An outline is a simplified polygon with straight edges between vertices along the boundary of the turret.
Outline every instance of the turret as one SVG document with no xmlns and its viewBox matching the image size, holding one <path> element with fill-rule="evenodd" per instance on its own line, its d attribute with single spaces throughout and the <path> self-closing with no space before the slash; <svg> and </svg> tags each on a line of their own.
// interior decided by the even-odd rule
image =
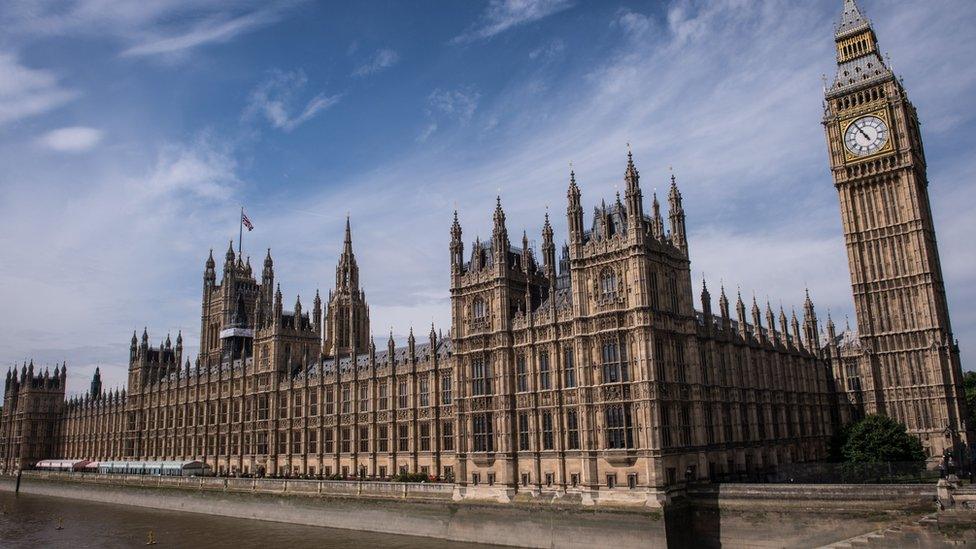
<svg viewBox="0 0 976 549">
<path fill-rule="evenodd" d="M 216 283 L 215 262 L 213 256 L 213 250 L 211 249 L 208 257 L 205 263 L 204 282 L 204 287 L 207 289 L 212 288 Z"/>
<path fill-rule="evenodd" d="M 793 340 L 794 344 L 798 349 L 804 349 L 803 341 L 799 321 L 797 317 L 795 309 L 793 309 L 791 315 L 791 327 L 793 336 Z"/>
<path fill-rule="evenodd" d="M 804 317 L 803 322 L 804 342 L 807 350 L 819 356 L 819 344 L 818 339 L 819 329 L 818 322 L 813 302 L 810 297 L 809 290 L 807 290 L 804 305 Z"/>
<path fill-rule="evenodd" d="M 584 234 L 583 219 L 583 212 L 581 202 L 581 193 L 576 183 L 574 171 L 571 170 L 569 187 L 567 192 L 568 200 L 567 214 L 570 237 L 570 242 L 575 245 L 583 243 Z"/>
<path fill-rule="evenodd" d="M 415 346 L 416 342 L 413 331 L 412 326 L 409 331 L 408 340 L 408 352 L 411 357 L 415 356 Z"/>
<path fill-rule="evenodd" d="M 688 250 L 685 222 L 685 215 L 682 204 L 682 198 L 677 186 L 675 177 L 672 173 L 671 180 L 671 185 L 669 193 L 669 213 L 671 236 L 672 244 L 687 254 Z"/>
<path fill-rule="evenodd" d="M 280 288 L 280 283 L 275 290 L 274 299 L 273 311 L 274 321 L 276 325 L 280 325 L 280 323 L 283 312 L 282 294 Z"/>
<path fill-rule="evenodd" d="M 301 318 L 302 314 L 302 307 L 300 299 L 300 295 L 296 297 L 296 302 L 294 307 L 295 325 L 296 329 L 300 327 Z"/>
<path fill-rule="evenodd" d="M 90 385 L 90 392 L 91 398 L 95 399 L 100 395 L 102 388 L 102 384 L 99 367 L 97 366 Z"/>
<path fill-rule="evenodd" d="M 790 342 L 789 329 L 787 318 L 783 309 L 782 304 L 780 308 L 779 317 L 780 333 L 782 341 L 784 345 L 789 345 Z"/>
<path fill-rule="evenodd" d="M 659 201 L 655 192 L 653 195 L 652 206 L 652 212 L 651 233 L 654 238 L 659 241 L 664 241 L 664 228 Z"/>
<path fill-rule="evenodd" d="M 764 341 L 765 339 L 762 328 L 760 310 L 755 296 L 753 296 L 751 312 L 753 328 L 754 326 L 753 335 L 757 341 Z"/>
<path fill-rule="evenodd" d="M 553 239 L 553 230 L 550 223 L 548 212 L 546 212 L 542 233 L 542 250 L 544 270 L 545 275 L 551 287 L 555 286 L 556 270 L 555 247 Z"/>
<path fill-rule="evenodd" d="M 741 296 L 741 290 L 737 295 L 737 301 L 736 305 L 738 326 L 740 336 L 745 339 L 748 335 L 748 332 L 746 318 L 745 306 Z"/>
<path fill-rule="evenodd" d="M 463 269 L 463 252 L 462 229 L 459 223 L 457 210 L 454 210 L 454 217 L 450 232 L 451 236 L 450 250 L 452 271 L 459 272 Z"/>
<path fill-rule="evenodd" d="M 831 317 L 830 311 L 828 309 L 828 314 L 826 326 L 828 352 L 830 357 L 835 357 L 839 356 L 839 340 L 837 336 L 836 329 Z"/>
<path fill-rule="evenodd" d="M 492 241 L 496 266 L 505 267 L 508 263 L 508 253 L 510 245 L 506 225 L 506 217 L 501 204 L 500 196 L 496 196 L 496 208 L 493 216 L 494 224 Z"/>
<path fill-rule="evenodd" d="M 724 288 L 724 284 L 720 286 L 719 308 L 722 321 L 722 326 L 723 330 L 729 330 L 731 319 L 729 309 L 729 303 Z"/>
<path fill-rule="evenodd" d="M 631 236 L 641 239 L 645 235 L 642 193 L 639 184 L 639 173 L 634 165 L 631 151 L 628 145 L 628 155 L 627 166 L 625 172 L 625 178 L 626 188 L 625 192 L 627 213 Z"/>
<path fill-rule="evenodd" d="M 322 302 L 318 289 L 313 300 L 312 323 L 314 329 L 317 335 L 321 338 Z"/>
<path fill-rule="evenodd" d="M 138 341 L 135 329 L 130 342 L 130 362 L 135 362 L 137 355 Z"/>
<path fill-rule="evenodd" d="M 526 275 L 530 275 L 534 270 L 534 260 L 531 253 L 529 241 L 528 242 L 527 232 L 523 229 L 522 248 L 522 268 Z"/>
<path fill-rule="evenodd" d="M 765 314 L 767 330 L 767 336 L 768 340 L 774 343 L 778 342 L 778 337 L 776 332 L 775 315 L 767 298 Z"/>
<path fill-rule="evenodd" d="M 703 276 L 702 283 L 702 288 L 700 296 L 702 310 L 705 320 L 707 328 L 711 329 L 711 319 L 712 315 L 711 298 L 706 282 Z"/>
<path fill-rule="evenodd" d="M 229 243 L 229 247 L 225 255 L 225 262 L 223 267 L 224 275 L 225 279 L 230 274 L 234 273 L 235 257 L 235 253 L 233 249 L 233 243 L 232 239 Z"/>
<path fill-rule="evenodd" d="M 261 282 L 262 289 L 266 292 L 268 297 L 270 298 L 272 290 L 274 286 L 274 273 L 272 256 L 268 247 L 266 256 L 264 260 Z"/>
</svg>

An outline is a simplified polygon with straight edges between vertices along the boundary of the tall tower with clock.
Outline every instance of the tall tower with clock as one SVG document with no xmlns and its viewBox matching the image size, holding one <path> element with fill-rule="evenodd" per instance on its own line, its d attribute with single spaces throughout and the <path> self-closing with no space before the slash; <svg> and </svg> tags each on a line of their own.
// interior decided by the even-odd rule
<svg viewBox="0 0 976 549">
<path fill-rule="evenodd" d="M 845 387 L 860 413 L 883 413 L 902 422 L 921 439 L 930 456 L 936 457 L 951 449 L 957 457 L 970 445 L 972 433 L 967 431 L 959 351 L 953 337 L 928 192 L 926 162 L 917 114 L 903 86 L 880 55 L 875 31 L 854 0 L 844 0 L 843 12 L 836 28 L 837 75 L 826 92 L 824 120 L 832 174 L 839 197 L 843 229 L 848 255 L 858 332 L 828 343 L 838 387 Z"/>
</svg>

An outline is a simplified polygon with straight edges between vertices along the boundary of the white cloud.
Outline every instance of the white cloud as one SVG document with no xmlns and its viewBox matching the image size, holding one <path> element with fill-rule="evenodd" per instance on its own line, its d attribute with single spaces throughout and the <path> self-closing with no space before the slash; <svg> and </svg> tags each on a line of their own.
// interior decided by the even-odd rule
<svg viewBox="0 0 976 549">
<path fill-rule="evenodd" d="M 75 0 L 68 3 L 58 0 L 11 0 L 0 4 L 0 24 L 11 38 L 26 42 L 49 36 L 94 36 L 114 39 L 123 45 L 122 56 L 144 56 L 163 55 L 173 57 L 207 44 L 227 42 L 240 35 L 274 23 L 284 17 L 286 11 L 303 0 L 240 0 L 233 2 L 214 3 L 207 0 L 157 0 L 150 2 L 133 2 L 129 0 Z"/>
<path fill-rule="evenodd" d="M 61 106 L 77 97 L 77 92 L 63 87 L 58 76 L 51 71 L 31 68 L 21 64 L 16 55 L 6 52 L 0 52 L 0 126 L 14 121 L 48 112 Z"/>
<path fill-rule="evenodd" d="M 529 59 L 533 60 L 540 59 L 550 59 L 555 57 L 562 53 L 565 49 L 565 42 L 562 40 L 557 38 L 549 41 L 537 48 L 530 51 L 528 55 Z"/>
<path fill-rule="evenodd" d="M 223 198 L 229 195 L 232 187 L 240 182 L 236 176 L 236 161 L 228 147 L 216 145 L 208 135 L 202 135 L 192 144 L 173 143 L 164 145 L 159 152 L 154 166 L 146 178 L 144 190 L 151 196 L 158 196 L 181 192 L 188 196 L 211 198 Z"/>
<path fill-rule="evenodd" d="M 395 65 L 399 60 L 399 55 L 396 51 L 389 49 L 381 49 L 373 54 L 369 60 L 355 69 L 352 75 L 360 77 L 370 75 Z"/>
<path fill-rule="evenodd" d="M 480 95 L 478 91 L 471 87 L 464 87 L 451 90 L 435 89 L 428 97 L 428 112 L 442 115 L 460 122 L 466 122 L 470 120 L 477 108 Z"/>
<path fill-rule="evenodd" d="M 103 137 L 103 131 L 94 128 L 80 127 L 67 127 L 53 130 L 45 134 L 38 139 L 39 144 L 55 151 L 72 153 L 88 151 L 98 145 L 101 141 Z"/>
<path fill-rule="evenodd" d="M 417 138 L 417 142 L 425 142 L 443 125 L 438 122 L 440 121 L 463 125 L 470 121 L 478 107 L 480 93 L 473 87 L 468 86 L 449 90 L 435 89 L 427 98 L 426 116 L 427 122 L 421 130 Z"/>
<path fill-rule="evenodd" d="M 297 97 L 307 84 L 308 80 L 303 70 L 289 72 L 273 71 L 270 77 L 255 88 L 251 93 L 249 103 L 245 110 L 244 117 L 262 116 L 276 128 L 286 131 L 291 131 L 340 101 L 342 94 L 329 95 L 321 91 L 299 109 L 295 108 Z"/>
<path fill-rule="evenodd" d="M 486 9 L 477 22 L 452 40 L 453 43 L 467 43 L 490 38 L 514 27 L 537 21 L 571 7 L 573 3 L 568 0 L 491 0 Z"/>
<path fill-rule="evenodd" d="M 122 52 L 122 56 L 141 56 L 161 54 L 170 54 L 187 50 L 209 43 L 224 43 L 241 34 L 279 20 L 279 14 L 273 10 L 261 10 L 224 20 L 207 20 L 194 24 L 191 28 L 179 32 L 178 34 L 157 39 L 152 39 L 128 48 Z"/>
<path fill-rule="evenodd" d="M 622 9 L 617 13 L 617 18 L 613 20 L 612 25 L 621 29 L 628 37 L 638 39 L 646 36 L 655 26 L 654 20 L 649 16 L 626 9 Z"/>
</svg>

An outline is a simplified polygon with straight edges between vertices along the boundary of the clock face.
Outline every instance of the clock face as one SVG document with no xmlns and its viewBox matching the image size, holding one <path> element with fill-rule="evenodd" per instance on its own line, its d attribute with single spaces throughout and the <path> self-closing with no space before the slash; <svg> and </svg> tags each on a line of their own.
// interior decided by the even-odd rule
<svg viewBox="0 0 976 549">
<path fill-rule="evenodd" d="M 855 120 L 847 127 L 844 139 L 845 145 L 852 154 L 859 156 L 867 156 L 878 152 L 887 142 L 889 135 L 889 128 L 883 120 L 876 116 L 865 116 Z"/>
</svg>

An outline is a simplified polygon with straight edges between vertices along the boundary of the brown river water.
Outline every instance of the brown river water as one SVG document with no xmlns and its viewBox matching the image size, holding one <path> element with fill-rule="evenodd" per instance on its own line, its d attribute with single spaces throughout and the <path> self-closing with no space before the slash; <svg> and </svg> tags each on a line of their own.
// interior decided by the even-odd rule
<svg viewBox="0 0 976 549">
<path fill-rule="evenodd" d="M 276 548 L 289 549 L 388 548 L 397 549 L 488 548 L 493 546 L 461 543 L 420 537 L 392 535 L 215 516 L 100 503 L 0 491 L 0 549 L 91 548 L 122 548 L 145 547 L 151 530 L 159 548 Z"/>
</svg>

